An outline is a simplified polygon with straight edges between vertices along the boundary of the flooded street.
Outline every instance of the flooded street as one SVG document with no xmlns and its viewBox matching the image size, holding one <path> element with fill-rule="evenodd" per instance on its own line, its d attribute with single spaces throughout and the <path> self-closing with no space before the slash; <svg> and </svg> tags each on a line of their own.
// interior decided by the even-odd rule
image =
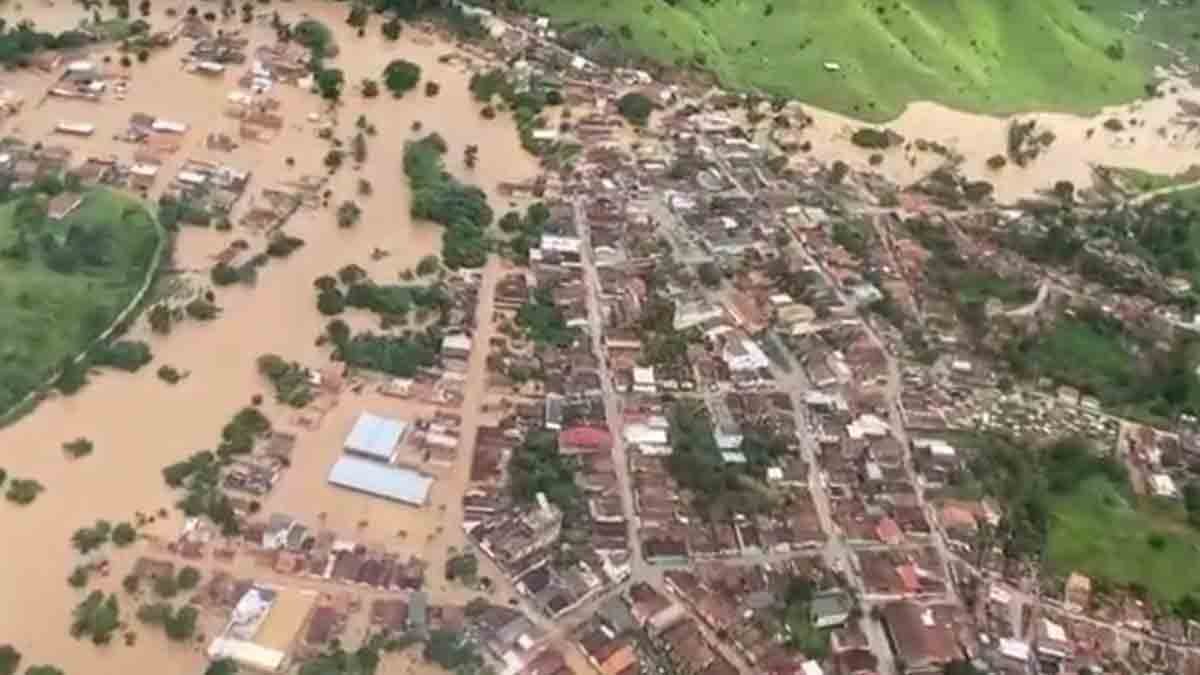
<svg viewBox="0 0 1200 675">
<path fill-rule="evenodd" d="M 383 41 L 374 23 L 362 40 L 353 36 L 344 22 L 345 6 L 314 4 L 311 9 L 336 33 L 347 82 L 336 135 L 348 141 L 360 113 L 378 128 L 361 170 L 347 165 L 330 181 L 331 208 L 297 212 L 284 229 L 307 243 L 289 258 L 269 262 L 253 287 L 234 286 L 216 290 L 222 316 L 210 323 L 182 322 L 167 337 L 153 336 L 140 324 L 133 333 L 151 342 L 156 360 L 136 375 L 104 371 L 76 396 L 46 401 L 25 419 L 0 431 L 0 464 L 12 477 L 35 478 L 48 488 L 29 508 L 0 503 L 0 535 L 13 544 L 0 561 L 0 641 L 14 644 L 24 655 L 24 664 L 51 663 L 70 673 L 197 673 L 204 660 L 198 648 L 169 644 L 161 633 L 135 621 L 136 604 L 123 595 L 123 617 L 138 634 L 137 646 L 97 646 L 69 637 L 70 612 L 86 593 L 69 588 L 65 580 L 80 559 L 69 544 L 72 531 L 102 518 L 117 522 L 166 507 L 172 516 L 147 530 L 168 537 L 181 525 L 160 469 L 198 450 L 214 448 L 223 424 L 256 393 L 274 398 L 255 369 L 256 356 L 270 352 L 318 368 L 328 359 L 315 342 L 327 320 L 316 312 L 312 280 L 354 262 L 380 282 L 390 282 L 440 246 L 440 227 L 411 221 L 400 153 L 415 120 L 450 142 L 447 165 L 462 177 L 493 192 L 492 206 L 499 212 L 506 207 L 493 193 L 498 181 L 529 179 L 537 166 L 521 149 L 509 119 L 483 120 L 467 89 L 468 74 L 437 59 L 454 48 L 409 29 L 395 44 Z M 75 159 L 112 154 L 128 161 L 136 147 L 112 139 L 137 111 L 189 124 L 182 148 L 165 163 L 156 185 L 162 188 L 186 158 L 216 161 L 254 173 L 243 201 L 253 199 L 262 188 L 324 171 L 320 163 L 329 147 L 306 118 L 325 109 L 318 97 L 281 84 L 269 93 L 280 100 L 286 127 L 270 144 L 245 141 L 229 154 L 205 149 L 205 136 L 212 131 L 237 138 L 238 122 L 222 113 L 241 69 L 212 80 L 183 72 L 179 63 L 188 46 L 182 42 L 127 70 L 132 78 L 127 98 L 96 103 L 50 99 L 38 106 L 50 76 L 32 70 L 3 76 L 3 86 L 25 94 L 25 110 L 6 122 L 4 134 L 74 147 Z M 447 546 L 462 544 L 459 503 L 469 455 L 459 451 L 460 470 L 443 471 L 427 509 L 414 509 L 329 487 L 324 479 L 347 431 L 361 409 L 404 418 L 416 415 L 413 404 L 370 394 L 345 393 L 315 432 L 300 432 L 292 467 L 263 506 L 264 513 L 283 511 L 313 525 L 325 513 L 328 526 L 365 541 L 383 543 L 430 560 L 430 583 L 438 583 Z M 443 85 L 436 99 L 414 90 L 401 100 L 361 98 L 355 87 L 364 77 L 378 78 L 387 62 L 398 56 L 420 63 L 425 77 Z M 175 266 L 207 272 L 216 254 L 239 236 L 260 249 L 262 237 L 237 227 L 230 233 L 183 227 L 176 245 Z M 342 230 L 334 222 L 334 205 L 352 198 L 364 209 L 360 223 Z M 49 135 L 59 119 L 92 123 L 98 131 L 91 139 Z M 82 460 L 68 461 L 59 446 L 80 435 L 95 441 L 95 454 Z M 35 10 L 40 26 L 52 28 L 42 10 L 71 25 L 79 7 L 64 4 Z M 293 430 L 294 410 L 268 402 L 263 408 L 278 429 Z M 191 374 L 171 387 L 154 376 L 164 363 Z M 467 143 L 482 147 L 477 168 L 468 172 L 460 162 Z M 114 588 L 129 566 L 118 561 L 115 574 L 92 587 Z M 358 178 L 372 181 L 373 196 L 355 196 Z M 475 423 L 470 407 L 464 407 L 464 439 Z M 266 26 L 254 29 L 255 42 L 274 38 Z M 164 7 L 155 3 L 155 27 L 165 27 Z M 375 248 L 391 254 L 373 262 Z M 280 6 L 287 19 L 296 6 Z"/>
</svg>

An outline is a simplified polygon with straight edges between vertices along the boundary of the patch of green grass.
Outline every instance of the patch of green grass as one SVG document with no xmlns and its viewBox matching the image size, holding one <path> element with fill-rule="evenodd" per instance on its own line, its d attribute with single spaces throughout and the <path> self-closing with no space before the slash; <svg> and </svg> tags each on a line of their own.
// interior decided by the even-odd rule
<svg viewBox="0 0 1200 675">
<path fill-rule="evenodd" d="M 1200 12 L 1183 7 L 1162 7 L 1133 0 L 1012 0 L 1004 3 L 973 0 L 728 0 L 712 3 L 696 0 L 525 0 L 524 6 L 568 24 L 605 26 L 627 49 L 663 63 L 696 65 L 711 72 L 726 86 L 788 96 L 858 117 L 881 121 L 896 117 L 910 101 L 934 100 L 956 108 L 995 114 L 1032 110 L 1093 111 L 1105 105 L 1142 95 L 1153 65 L 1167 60 L 1167 54 L 1152 43 L 1159 41 L 1194 52 L 1200 43 L 1193 35 L 1200 25 Z M 1148 10 L 1140 31 L 1129 33 L 1133 21 L 1124 13 Z M 837 63 L 838 71 L 826 70 L 825 63 Z"/>
<path fill-rule="evenodd" d="M 1200 533 L 1187 526 L 1181 515 L 1168 506 L 1152 503 L 1138 505 L 1105 478 L 1093 477 L 1081 483 L 1069 496 L 1053 498 L 1047 557 L 1055 572 L 1067 574 L 1074 570 L 1122 584 L 1139 584 L 1148 589 L 1152 597 L 1162 601 L 1173 601 L 1200 588 L 1200 568 L 1193 563 L 1200 552 Z"/>
<path fill-rule="evenodd" d="M 1002 277 L 987 270 L 966 270 L 957 278 L 955 290 L 959 304 L 967 304 L 973 302 L 984 302 L 995 297 L 1006 304 L 1017 305 L 1025 304 L 1033 300 L 1037 294 L 1036 290 L 1014 279 Z"/>
<path fill-rule="evenodd" d="M 42 383 L 65 357 L 74 355 L 105 330 L 136 293 L 153 261 L 160 234 L 149 212 L 135 198 L 109 191 L 98 190 L 87 193 L 81 206 L 60 222 L 45 221 L 35 225 L 36 237 L 29 237 L 31 255 L 27 261 L 0 255 L 0 411 L 5 411 Z M 47 266 L 41 238 L 62 241 L 73 228 L 88 230 L 104 243 L 103 264 L 81 264 L 68 273 L 56 271 Z M 19 240 L 13 217 L 21 199 L 44 199 L 44 197 L 23 197 L 0 206 L 0 251 L 8 249 Z"/>
<path fill-rule="evenodd" d="M 1122 335 L 1115 332 L 1102 330 L 1091 323 L 1071 318 L 1065 318 L 1058 321 L 1051 330 L 1037 340 L 1029 354 L 1042 373 L 1099 395 L 1106 400 L 1116 400 L 1128 397 L 1121 395 L 1132 387 L 1137 376 L 1137 361 Z"/>
</svg>

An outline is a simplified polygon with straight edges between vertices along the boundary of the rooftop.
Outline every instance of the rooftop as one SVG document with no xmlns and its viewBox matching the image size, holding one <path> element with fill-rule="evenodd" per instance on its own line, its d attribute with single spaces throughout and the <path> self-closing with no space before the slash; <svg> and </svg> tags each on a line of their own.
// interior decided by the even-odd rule
<svg viewBox="0 0 1200 675">
<path fill-rule="evenodd" d="M 408 429 L 408 423 L 379 416 L 365 412 L 360 414 L 344 444 L 345 450 L 382 461 L 391 461 L 400 443 Z"/>
<path fill-rule="evenodd" d="M 345 455 L 334 464 L 328 476 L 329 483 L 368 494 L 419 506 L 427 502 L 430 490 L 434 481 L 433 477 L 409 469 L 382 464 L 378 462 L 349 455 Z"/>
</svg>

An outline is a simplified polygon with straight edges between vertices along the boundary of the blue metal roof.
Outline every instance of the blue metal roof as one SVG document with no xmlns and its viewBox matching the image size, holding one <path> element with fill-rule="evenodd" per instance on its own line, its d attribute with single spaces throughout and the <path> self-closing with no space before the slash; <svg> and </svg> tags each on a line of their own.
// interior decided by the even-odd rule
<svg viewBox="0 0 1200 675">
<path fill-rule="evenodd" d="M 416 505 L 425 505 L 435 478 L 410 469 L 390 465 L 371 460 L 344 454 L 332 467 L 328 477 L 329 483 L 372 495 Z"/>
</svg>

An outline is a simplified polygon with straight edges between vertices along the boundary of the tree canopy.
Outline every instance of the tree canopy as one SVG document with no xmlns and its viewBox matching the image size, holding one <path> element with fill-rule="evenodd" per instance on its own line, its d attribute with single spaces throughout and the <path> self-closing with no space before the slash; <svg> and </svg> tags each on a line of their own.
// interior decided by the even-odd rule
<svg viewBox="0 0 1200 675">
<path fill-rule="evenodd" d="M 385 68 L 383 74 L 384 83 L 394 96 L 399 97 L 416 87 L 421 78 L 421 69 L 418 64 L 404 59 L 397 59 L 390 62 Z"/>
</svg>

